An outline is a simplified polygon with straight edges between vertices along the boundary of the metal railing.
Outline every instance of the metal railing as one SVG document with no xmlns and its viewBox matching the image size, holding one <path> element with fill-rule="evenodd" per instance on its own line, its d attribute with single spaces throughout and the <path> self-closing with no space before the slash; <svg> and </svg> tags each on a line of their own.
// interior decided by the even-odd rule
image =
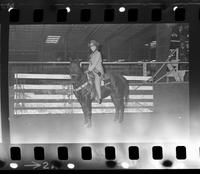
<svg viewBox="0 0 200 174">
<path fill-rule="evenodd" d="M 151 74 L 153 79 L 155 77 L 156 77 L 163 67 L 168 64 L 174 65 L 175 64 L 179 65 L 180 64 L 187 65 L 190 63 L 188 62 L 175 62 L 168 61 L 164 62 L 103 62 L 103 66 L 104 64 L 105 68 L 108 67 L 112 70 L 113 69 L 117 69 L 118 67 L 119 72 L 123 74 L 123 71 L 126 71 L 127 74 L 128 70 L 130 71 L 134 70 L 130 67 L 136 66 L 134 67 L 137 68 L 142 71 L 142 76 L 149 76 L 151 70 L 155 71 L 155 73 Z M 56 69 L 60 71 L 60 67 L 62 64 L 63 68 L 64 68 L 69 66 L 70 62 L 66 61 L 67 62 L 46 62 L 26 61 L 19 61 L 21 62 L 14 61 L 10 61 L 9 64 L 12 72 L 19 71 L 28 67 L 27 72 L 33 71 L 37 72 L 37 68 L 39 69 L 40 66 L 45 67 L 46 71 L 47 74 L 48 72 L 48 66 L 50 70 L 50 68 L 54 67 L 55 73 L 57 72 Z M 88 62 L 80 62 L 80 66 L 86 66 L 90 63 Z M 129 75 L 133 75 L 135 74 L 131 74 Z M 126 68 L 129 67 L 129 69 Z M 46 72 L 44 71 L 43 71 L 44 73 Z"/>
</svg>

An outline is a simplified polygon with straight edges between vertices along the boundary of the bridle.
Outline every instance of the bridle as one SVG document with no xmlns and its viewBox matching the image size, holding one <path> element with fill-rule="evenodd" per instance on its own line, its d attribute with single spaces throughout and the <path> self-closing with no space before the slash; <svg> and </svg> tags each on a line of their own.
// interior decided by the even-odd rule
<svg viewBox="0 0 200 174">
<path fill-rule="evenodd" d="M 80 86 L 76 88 L 75 88 L 72 90 L 76 92 L 79 91 L 85 87 L 90 83 L 89 80 L 87 81 Z M 70 74 L 70 76 L 74 76 L 77 77 L 79 75 L 77 74 Z M 87 77 L 88 80 L 88 73 L 86 73 Z"/>
<path fill-rule="evenodd" d="M 77 88 L 73 89 L 73 90 L 77 92 L 78 91 L 82 89 L 88 85 L 88 81 L 86 82 Z"/>
</svg>

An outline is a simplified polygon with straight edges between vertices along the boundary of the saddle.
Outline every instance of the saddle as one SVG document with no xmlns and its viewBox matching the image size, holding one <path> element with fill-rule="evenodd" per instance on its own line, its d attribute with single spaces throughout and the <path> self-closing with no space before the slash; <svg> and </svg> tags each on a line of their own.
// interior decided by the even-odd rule
<svg viewBox="0 0 200 174">
<path fill-rule="evenodd" d="M 91 84 L 89 88 L 88 89 L 88 90 L 91 94 L 91 99 L 96 97 L 97 95 L 97 94 L 95 86 L 94 78 L 95 78 L 93 73 L 91 72 L 90 71 L 87 75 L 88 79 L 88 82 Z M 112 87 L 111 78 L 110 74 L 106 73 L 102 76 L 101 85 L 101 87 L 104 87 L 108 89 L 112 90 Z"/>
<path fill-rule="evenodd" d="M 101 84 L 101 86 L 107 86 L 105 85 L 111 84 L 111 77 L 109 73 L 105 73 L 102 77 Z M 91 72 L 90 72 L 87 74 L 88 80 L 91 84 L 94 83 L 94 74 Z"/>
<path fill-rule="evenodd" d="M 110 74 L 106 73 L 105 73 L 102 78 L 103 85 L 101 86 L 107 86 L 105 85 L 111 84 L 111 78 Z"/>
</svg>

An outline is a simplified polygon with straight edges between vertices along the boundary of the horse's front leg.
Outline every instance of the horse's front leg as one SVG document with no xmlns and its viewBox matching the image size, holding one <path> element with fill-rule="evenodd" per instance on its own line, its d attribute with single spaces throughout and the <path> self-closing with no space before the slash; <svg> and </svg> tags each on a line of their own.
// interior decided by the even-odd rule
<svg viewBox="0 0 200 174">
<path fill-rule="evenodd" d="M 87 116 L 88 120 L 87 128 L 88 126 L 88 128 L 92 127 L 91 112 L 89 112 Z"/>
<path fill-rule="evenodd" d="M 87 125 L 88 122 L 87 117 L 87 116 L 84 112 L 84 125 Z"/>
<path fill-rule="evenodd" d="M 84 112 L 85 123 L 84 121 L 84 126 L 88 128 L 90 128 L 92 126 L 91 113 L 92 112 L 86 112 L 85 114 Z"/>
<path fill-rule="evenodd" d="M 84 126 L 85 124 L 86 128 L 89 121 L 88 117 L 89 119 L 88 114 L 88 113 L 85 107 L 83 106 L 82 110 L 83 108 L 84 119 Z"/>
<path fill-rule="evenodd" d="M 87 103 L 82 106 L 82 107 L 84 114 L 84 123 L 85 127 L 89 127 L 88 128 L 92 126 L 91 115 L 92 117 L 91 108 L 91 103 Z"/>
<path fill-rule="evenodd" d="M 119 117 L 119 109 L 117 108 L 115 108 L 115 114 L 114 121 L 118 121 Z"/>
</svg>

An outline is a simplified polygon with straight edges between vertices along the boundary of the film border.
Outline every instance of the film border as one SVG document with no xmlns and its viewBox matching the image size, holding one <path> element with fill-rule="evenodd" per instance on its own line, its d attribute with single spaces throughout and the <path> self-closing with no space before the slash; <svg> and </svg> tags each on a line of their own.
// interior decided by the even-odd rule
<svg viewBox="0 0 200 174">
<path fill-rule="evenodd" d="M 57 8 L 62 9 L 62 5 L 57 5 L 56 8 L 53 4 L 51 7 L 45 5 L 38 5 L 30 6 L 31 2 L 29 5 L 16 5 L 20 9 L 19 16 L 20 20 L 17 22 L 9 22 L 9 15 L 7 7 L 2 7 L 1 12 L 0 10 L 1 29 L 2 38 L 1 43 L 1 57 L 4 57 L 6 59 L 1 59 L 1 86 L 2 84 L 1 93 L 1 107 L 2 117 L 3 139 L 2 148 L 6 149 L 4 154 L 8 157 L 10 156 L 8 148 L 10 145 L 9 129 L 8 128 L 9 123 L 6 116 L 8 113 L 8 91 L 5 92 L 5 89 L 8 89 L 7 82 L 7 78 L 2 78 L 7 75 L 8 71 L 7 67 L 8 63 L 8 31 L 9 25 L 28 24 L 58 24 L 56 21 L 56 16 Z M 151 5 L 147 3 L 137 4 L 138 5 L 127 3 L 129 5 L 122 3 L 126 7 L 136 9 L 139 11 L 137 21 L 128 21 L 128 14 L 120 15 L 117 10 L 121 5 L 121 3 L 113 3 L 108 4 L 102 3 L 97 6 L 95 4 L 89 5 L 85 3 L 81 5 L 80 3 L 72 5 L 72 9 L 73 13 L 69 17 L 66 22 L 59 22 L 59 24 L 86 23 L 105 23 L 103 16 L 104 16 L 104 9 L 115 9 L 116 13 L 113 21 L 107 22 L 108 23 L 152 23 L 151 18 L 151 10 L 155 8 L 159 8 L 163 9 L 163 5 L 159 4 L 150 3 Z M 180 6 L 186 10 L 186 14 L 184 22 L 188 22 L 191 27 L 191 47 L 192 49 L 190 55 L 192 59 L 190 66 L 191 67 L 190 96 L 191 104 L 190 102 L 191 110 L 199 111 L 197 103 L 200 98 L 198 95 L 197 96 L 199 87 L 197 72 L 199 72 L 197 64 L 198 52 L 197 44 L 199 39 L 199 34 L 197 37 L 196 34 L 200 29 L 199 22 L 199 4 L 193 3 L 177 3 L 179 2 L 170 4 L 164 5 L 164 10 L 162 10 L 162 21 L 157 21 L 158 23 L 175 22 L 174 18 L 173 7 L 176 6 Z M 42 22 L 33 22 L 33 6 L 35 10 L 36 9 L 44 9 L 44 17 Z M 91 20 L 88 22 L 80 22 L 80 14 L 82 9 L 91 9 Z M 191 127 L 191 133 L 195 132 L 197 128 Z M 191 119 L 193 114 L 190 114 Z M 157 23 L 154 20 L 153 23 Z M 64 3 L 63 7 L 66 5 Z M 96 12 L 99 11 L 99 13 Z"/>
</svg>

